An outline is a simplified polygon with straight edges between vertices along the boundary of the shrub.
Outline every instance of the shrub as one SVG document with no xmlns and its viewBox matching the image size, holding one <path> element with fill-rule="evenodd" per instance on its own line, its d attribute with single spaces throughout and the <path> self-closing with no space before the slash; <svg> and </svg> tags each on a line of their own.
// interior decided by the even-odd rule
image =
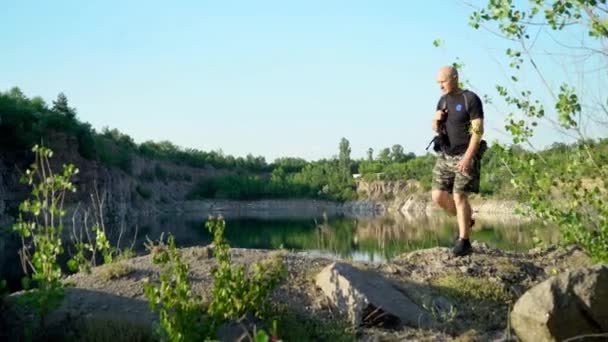
<svg viewBox="0 0 608 342">
<path fill-rule="evenodd" d="M 168 240 L 168 246 L 161 241 L 158 245 L 147 245 L 148 249 L 153 253 L 153 263 L 161 266 L 160 284 L 156 285 L 147 279 L 144 285 L 144 293 L 152 310 L 158 310 L 160 324 L 162 331 L 163 340 L 176 341 L 198 341 L 209 335 L 202 321 L 202 300 L 193 294 L 188 276 L 188 265 L 182 261 L 180 252 L 176 248 L 174 239 L 171 235 Z"/>
<path fill-rule="evenodd" d="M 236 319 L 249 312 L 261 317 L 265 311 L 267 298 L 280 281 L 284 277 L 286 270 L 281 260 L 277 258 L 266 262 L 258 262 L 252 265 L 252 273 L 248 276 L 244 267 L 232 265 L 228 243 L 224 239 L 225 223 L 221 217 L 217 220 L 210 218 L 206 225 L 214 237 L 214 254 L 218 262 L 218 266 L 213 272 L 214 283 L 212 292 L 213 297 L 208 310 L 210 315 L 218 320 L 231 319 Z"/>
</svg>

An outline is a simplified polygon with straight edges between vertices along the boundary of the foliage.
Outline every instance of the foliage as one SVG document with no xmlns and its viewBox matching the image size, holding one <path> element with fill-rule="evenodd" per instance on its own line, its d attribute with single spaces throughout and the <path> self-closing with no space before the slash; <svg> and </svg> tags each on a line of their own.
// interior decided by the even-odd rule
<svg viewBox="0 0 608 342">
<path fill-rule="evenodd" d="M 366 152 L 367 159 L 365 160 L 369 161 L 373 161 L 373 152 L 374 152 L 373 148 L 370 147 Z"/>
<path fill-rule="evenodd" d="M 188 265 L 182 261 L 180 252 L 176 249 L 174 238 L 170 236 L 167 245 L 161 240 L 159 245 L 147 245 L 153 255 L 153 263 L 161 266 L 160 282 L 158 286 L 147 279 L 144 284 L 144 293 L 149 303 L 151 310 L 159 310 L 160 325 L 163 331 L 163 339 L 171 341 L 195 341 L 202 340 L 208 333 L 202 319 L 201 299 L 193 294 L 188 276 Z"/>
<path fill-rule="evenodd" d="M 597 104 L 582 101 L 581 94 L 585 94 L 584 82 L 578 87 L 565 83 L 556 88 L 550 85 L 541 70 L 539 62 L 548 52 L 546 46 L 538 55 L 534 47 L 540 33 L 547 33 L 558 47 L 567 51 L 560 51 L 563 63 L 570 57 L 577 70 L 599 66 L 605 69 L 605 43 L 608 36 L 608 21 L 606 17 L 606 1 L 584 0 L 549 1 L 535 0 L 524 4 L 514 4 L 510 1 L 488 1 L 486 6 L 472 13 L 471 24 L 475 29 L 485 25 L 496 25 L 499 32 L 513 44 L 505 50 L 511 73 L 511 87 L 496 85 L 498 94 L 512 110 L 507 120 L 506 129 L 511 135 L 514 144 L 523 144 L 535 152 L 533 137 L 541 120 L 548 121 L 562 134 L 578 141 L 569 148 L 556 146 L 560 152 L 557 165 L 550 151 L 514 154 L 512 149 L 502 148 L 502 158 L 509 171 L 516 194 L 529 205 L 533 214 L 560 227 L 565 243 L 578 243 L 597 261 L 608 261 L 608 206 L 606 199 L 608 169 L 605 148 L 597 148 L 598 142 L 589 139 L 582 128 L 586 120 L 605 125 L 606 121 L 596 119 L 607 110 L 603 103 Z M 527 67 L 535 72 L 547 94 L 527 90 L 513 91 L 509 89 L 522 87 L 519 75 L 524 74 Z M 588 39 L 580 41 L 581 46 L 572 46 L 559 41 L 572 33 L 587 31 Z M 562 80 L 573 79 L 565 67 Z M 598 88 L 605 88 L 605 79 L 599 79 Z M 585 58 L 581 58 L 577 51 L 585 51 Z"/>
<path fill-rule="evenodd" d="M 103 129 L 101 134 L 95 136 L 95 147 L 98 153 L 98 158 L 104 163 L 109 166 L 119 168 L 128 174 L 131 174 L 132 168 L 132 159 L 137 145 L 135 143 L 131 137 L 122 133 L 116 129 L 108 129 L 107 127 Z"/>
<path fill-rule="evenodd" d="M 306 197 L 314 197 L 318 198 L 342 201 L 355 199 L 356 197 L 354 180 L 350 177 L 344 178 L 344 171 L 340 171 L 341 169 L 337 160 L 323 160 L 311 163 L 304 167 L 301 172 L 292 175 L 288 178 L 290 182 L 312 190 Z"/>
<path fill-rule="evenodd" d="M 125 248 L 119 252 L 115 259 L 115 263 L 116 262 L 127 260 L 135 257 L 136 255 L 135 251 L 131 248 Z"/>
<path fill-rule="evenodd" d="M 276 323 L 276 328 L 272 330 L 274 336 L 279 336 L 285 341 L 356 341 L 355 330 L 350 328 L 350 324 L 342 319 L 321 320 L 317 318 L 305 317 L 297 313 L 293 309 L 282 304 L 274 309 L 272 317 Z"/>
<path fill-rule="evenodd" d="M 53 100 L 53 105 L 52 110 L 56 112 L 64 115 L 71 119 L 75 119 L 76 115 L 76 110 L 73 108 L 69 107 L 68 100 L 65 94 L 63 93 L 59 93 L 57 98 L 54 102 Z"/>
<path fill-rule="evenodd" d="M 301 171 L 308 163 L 307 161 L 301 158 L 296 158 L 287 157 L 283 158 L 277 158 L 271 166 L 272 170 L 281 169 L 288 173 L 292 173 Z"/>
<path fill-rule="evenodd" d="M 236 319 L 249 312 L 259 316 L 263 315 L 266 308 L 266 301 L 271 292 L 278 284 L 284 276 L 286 271 L 282 261 L 278 259 L 270 260 L 266 262 L 258 262 L 252 265 L 251 274 L 248 274 L 244 266 L 236 266 L 232 264 L 230 254 L 230 247 L 224 238 L 225 222 L 222 218 L 216 219 L 210 218 L 206 226 L 213 235 L 214 253 L 218 263 L 217 268 L 212 272 L 214 280 L 212 292 L 213 297 L 208 309 L 210 315 L 220 322 L 226 319 Z"/>
<path fill-rule="evenodd" d="M 411 154 L 405 155 L 405 159 L 398 158 L 393 161 L 388 160 L 384 161 L 380 160 L 372 161 L 365 160 L 360 162 L 358 166 L 359 171 L 367 181 L 372 181 L 380 179 L 385 180 L 404 180 L 413 179 L 419 181 L 423 189 L 430 190 L 432 178 L 432 170 L 435 160 L 435 156 L 430 154 L 416 157 Z"/>
<path fill-rule="evenodd" d="M 0 92 L 0 113 L 2 113 L 2 121 L 0 125 L 0 146 L 24 150 L 41 141 L 53 144 L 53 137 L 56 132 L 64 133 L 69 138 L 74 137 L 78 142 L 78 151 L 84 158 L 98 160 L 111 167 L 117 167 L 131 174 L 133 156 L 140 155 L 146 158 L 161 160 L 167 160 L 182 165 L 197 167 L 231 168 L 253 172 L 265 172 L 271 169 L 263 157 L 248 155 L 244 158 L 225 155 L 220 151 L 207 152 L 194 149 L 184 149 L 166 141 L 156 142 L 149 141 L 138 145 L 127 135 L 115 129 L 104 128 L 101 132 L 97 132 L 87 123 L 80 122 L 76 116 L 77 110 L 69 106 L 69 102 L 65 94 L 60 93 L 50 109 L 42 98 L 38 97 L 28 98 L 19 88 L 15 87 L 5 92 Z"/>
<path fill-rule="evenodd" d="M 343 182 L 348 182 L 351 176 L 351 157 L 350 159 L 351 150 L 349 141 L 343 137 L 340 142 L 339 147 L 339 172 L 341 173 Z"/>
<path fill-rule="evenodd" d="M 61 236 L 63 228 L 62 218 L 65 214 L 63 207 L 66 192 L 73 192 L 77 191 L 69 179 L 79 171 L 72 165 L 64 165 L 63 174 L 54 174 L 50 165 L 50 159 L 53 153 L 50 149 L 36 145 L 32 150 L 35 154 L 35 161 L 26 172 L 21 181 L 32 187 L 31 198 L 23 201 L 19 208 L 21 213 L 13 229 L 21 235 L 23 244 L 20 253 L 22 260 L 22 265 L 26 265 L 25 273 L 31 273 L 31 278 L 38 290 L 36 297 L 36 306 L 43 316 L 56 305 L 63 292 L 63 288 L 60 280 L 62 275 L 57 258 L 63 251 Z M 29 285 L 29 280 L 24 283 Z"/>
<path fill-rule="evenodd" d="M 237 157 L 226 155 L 221 151 L 204 151 L 179 147 L 167 141 L 135 143 L 132 138 L 116 129 L 104 128 L 98 133 L 89 124 L 80 122 L 76 117 L 76 109 L 70 107 L 67 97 L 63 94 L 59 95 L 51 108 L 39 97 L 27 98 L 18 87 L 5 92 L 0 92 L 0 111 L 2 115 L 0 126 L 0 146 L 13 150 L 26 149 L 42 140 L 54 144 L 57 134 L 64 134 L 67 139 L 75 138 L 78 143 L 78 152 L 85 158 L 99 161 L 107 166 L 118 168 L 128 174 L 133 173 L 133 161 L 136 156 L 199 168 L 229 169 L 234 178 L 224 177 L 211 181 L 204 180 L 194 188 L 189 197 L 193 199 L 202 198 L 255 199 L 262 198 L 317 198 L 342 201 L 356 198 L 351 172 L 350 147 L 347 140 L 342 141 L 342 159 L 322 160 L 315 162 L 308 162 L 300 158 L 280 158 L 269 164 L 260 156 L 256 157 L 250 154 L 244 157 Z M 143 181 L 159 180 L 165 183 L 169 180 L 192 181 L 191 175 L 170 174 L 157 163 L 153 170 L 144 170 L 140 176 Z M 149 198 L 152 194 L 140 185 L 138 192 L 143 198 Z"/>
<path fill-rule="evenodd" d="M 378 155 L 378 161 L 388 163 L 386 162 L 390 162 L 391 157 L 390 156 L 390 150 L 388 147 L 386 148 L 381 149 Z"/>
<path fill-rule="evenodd" d="M 300 158 L 279 158 L 269 165 L 262 158 L 250 156 L 239 158 L 224 155 L 221 151 L 206 152 L 181 148 L 167 141 L 136 144 L 131 137 L 115 129 L 104 128 L 100 133 L 95 132 L 88 124 L 79 122 L 76 118 L 65 115 L 65 106 L 59 101 L 51 110 L 40 97 L 28 98 L 16 87 L 0 95 L 0 110 L 3 114 L 0 130 L 0 145 L 12 148 L 23 148 L 41 140 L 51 140 L 53 131 L 65 132 L 69 136 L 76 137 L 80 154 L 86 158 L 99 160 L 109 166 L 131 173 L 133 157 L 137 155 L 158 160 L 165 160 L 182 165 L 201 167 L 230 168 L 230 173 L 218 177 L 201 179 L 194 185 L 186 198 L 193 199 L 224 199 L 251 200 L 263 198 L 313 198 L 342 201 L 356 199 L 355 183 L 349 173 L 360 173 L 367 181 L 417 179 L 425 190 L 430 190 L 434 156 L 429 154 L 418 156 L 405 152 L 405 148 L 397 144 L 381 149 L 375 159 L 371 149 L 365 159 L 355 160 L 350 157 L 350 145 L 346 139 L 341 140 L 337 158 L 308 162 Z M 519 198 L 521 193 L 513 188 L 510 182 L 511 176 L 507 167 L 516 168 L 507 164 L 500 152 L 501 148 L 492 146 L 484 156 L 480 188 L 482 195 L 513 199 Z M 169 172 L 156 161 L 154 168 L 142 172 L 139 176 L 144 182 L 192 181 L 191 175 Z M 577 99 L 575 89 L 571 87 L 563 87 L 556 101 L 561 112 L 576 111 L 578 107 L 573 101 Z M 546 112 L 531 100 L 527 102 L 512 96 L 511 104 L 529 110 L 535 117 Z M 516 133 L 521 132 L 524 136 L 530 132 L 520 120 L 514 118 L 510 127 Z M 152 198 L 152 192 L 143 184 L 135 189 L 142 198 Z M 507 148 L 514 153 L 527 153 L 518 145 Z M 572 127 L 571 116 L 563 116 L 560 122 Z M 548 168 L 561 167 L 561 163 L 552 158 Z M 564 146 L 561 151 L 569 154 L 570 146 Z M 507 87 L 503 87 L 499 90 L 508 97 Z M 78 251 L 86 251 L 85 246 L 76 246 Z M 597 165 L 602 165 L 601 160 L 596 160 Z M 516 140 L 521 145 L 526 141 Z M 76 113 L 76 109 L 66 107 Z M 589 145 L 592 150 L 596 147 Z"/>
<path fill-rule="evenodd" d="M 289 173 L 281 167 L 274 169 L 269 178 L 263 178 L 259 176 L 239 173 L 212 178 L 203 179 L 196 184 L 187 196 L 189 200 L 214 198 L 217 199 L 225 199 L 248 200 L 263 198 L 315 198 L 335 200 L 347 200 L 355 198 L 354 183 L 351 177 L 345 179 L 345 173 L 339 166 L 336 160 L 322 161 L 308 164 L 300 172 Z"/>
<path fill-rule="evenodd" d="M 111 263 L 113 260 L 113 255 L 115 251 L 113 247 L 111 247 L 104 230 L 98 225 L 94 227 L 94 229 L 96 234 L 95 245 L 96 250 L 100 252 L 103 257 L 104 263 Z"/>
<path fill-rule="evenodd" d="M 105 230 L 104 217 L 103 212 L 106 194 L 105 193 L 100 197 L 96 190 L 91 198 L 92 200 L 90 208 L 82 211 L 82 220 L 78 220 L 80 205 L 76 207 L 72 217 L 72 235 L 71 233 L 72 245 L 76 251 L 70 251 L 72 256 L 67 263 L 68 269 L 73 272 L 83 272 L 90 273 L 92 267 L 96 266 L 100 255 L 106 264 L 115 261 L 115 256 L 119 256 L 120 252 L 119 246 L 115 247 L 111 246 Z M 90 210 L 94 211 L 93 217 L 95 222 L 91 225 L 89 224 Z M 120 236 L 117 243 L 120 244 Z"/>
<path fill-rule="evenodd" d="M 161 266 L 160 283 L 156 284 L 147 278 L 144 285 L 144 292 L 152 310 L 158 310 L 163 338 L 172 341 L 184 341 L 203 340 L 213 335 L 214 330 L 227 319 L 240 319 L 247 311 L 260 317 L 265 311 L 267 298 L 285 274 L 285 268 L 280 260 L 255 263 L 252 267 L 252 271 L 249 275 L 243 266 L 232 266 L 230 255 L 230 247 L 224 238 L 225 223 L 222 218 L 216 219 L 210 218 L 206 225 L 214 236 L 214 255 L 218 263 L 217 268 L 212 272 L 213 280 L 212 299 L 207 308 L 207 315 L 211 318 L 207 325 L 203 323 L 204 313 L 201 298 L 193 294 L 188 274 L 188 265 L 182 261 L 181 254 L 176 248 L 174 238 L 170 235 L 167 246 L 162 240 L 157 244 L 149 242 L 146 246 L 151 253 L 153 262 Z M 258 335 L 263 337 L 265 333 Z"/>
<path fill-rule="evenodd" d="M 511 298 L 507 291 L 499 284 L 491 281 L 485 278 L 477 278 L 455 273 L 448 273 L 432 281 L 432 285 L 439 287 L 451 296 L 464 299 L 474 299 L 483 301 L 508 302 Z"/>
<path fill-rule="evenodd" d="M 91 260 L 86 256 L 88 251 L 94 252 L 94 248 L 89 243 L 81 242 L 77 242 L 73 245 L 76 251 L 72 257 L 67 263 L 68 269 L 73 272 L 81 272 L 90 273 L 91 269 Z"/>
<path fill-rule="evenodd" d="M 108 281 L 116 279 L 121 278 L 133 272 L 133 268 L 121 262 L 114 263 L 108 263 L 102 266 L 98 273 L 101 279 L 105 281 Z"/>
<path fill-rule="evenodd" d="M 187 148 L 186 149 L 179 147 L 168 141 L 155 142 L 151 141 L 146 141 L 137 147 L 138 153 L 146 158 L 171 161 L 182 165 L 186 165 L 194 167 L 202 167 L 211 166 L 217 168 L 232 168 L 254 172 L 268 171 L 269 167 L 264 158 L 260 156 L 256 157 L 250 154 L 244 158 L 240 157 L 226 156 L 220 151 L 214 151 L 208 152 Z"/>
</svg>

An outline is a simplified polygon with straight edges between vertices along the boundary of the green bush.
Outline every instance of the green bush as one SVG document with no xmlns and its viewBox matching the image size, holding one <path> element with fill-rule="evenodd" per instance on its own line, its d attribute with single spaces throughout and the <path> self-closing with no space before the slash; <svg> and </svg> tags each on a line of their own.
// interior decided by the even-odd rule
<svg viewBox="0 0 608 342">
<path fill-rule="evenodd" d="M 184 341 L 199 341 L 211 335 L 208 326 L 204 325 L 202 313 L 202 302 L 201 298 L 193 294 L 188 276 L 189 266 L 182 261 L 180 252 L 176 249 L 174 238 L 170 235 L 167 246 L 161 241 L 159 246 L 147 245 L 152 253 L 152 259 L 154 263 L 161 266 L 160 284 L 157 285 L 147 279 L 144 284 L 144 292 L 152 311 L 159 310 L 159 320 L 162 331 L 162 340 L 179 342 Z"/>
<path fill-rule="evenodd" d="M 26 272 L 31 275 L 24 278 L 23 284 L 26 289 L 33 285 L 37 288 L 27 295 L 24 300 L 30 304 L 40 317 L 40 321 L 44 323 L 44 317 L 54 308 L 58 305 L 63 295 L 62 273 L 59 265 L 58 258 L 64 251 L 61 239 L 63 227 L 62 218 L 65 214 L 63 203 L 66 193 L 77 191 L 70 178 L 79 172 L 73 165 L 64 165 L 63 172 L 58 174 L 54 173 L 50 166 L 50 159 L 53 153 L 50 149 L 36 145 L 32 150 L 35 155 L 35 161 L 26 171 L 21 181 L 32 187 L 30 198 L 23 201 L 19 207 L 21 214 L 12 229 L 22 237 L 21 261 L 23 265 L 27 265 Z"/>
<path fill-rule="evenodd" d="M 218 266 L 212 273 L 214 280 L 212 292 L 213 297 L 208 309 L 209 314 L 217 320 L 222 321 L 228 319 L 238 319 L 246 313 L 252 313 L 259 317 L 267 311 L 267 299 L 272 291 L 286 274 L 286 270 L 282 260 L 277 258 L 261 262 L 253 263 L 252 268 L 252 273 L 248 275 L 245 267 L 232 265 L 230 254 L 230 247 L 224 238 L 225 223 L 223 219 L 215 220 L 211 217 L 206 226 L 213 235 L 214 255 L 218 262 Z"/>
<path fill-rule="evenodd" d="M 153 262 L 161 267 L 160 280 L 156 282 L 146 279 L 144 286 L 144 292 L 152 310 L 158 310 L 163 340 L 176 341 L 198 341 L 213 337 L 216 329 L 227 319 L 238 319 L 249 312 L 259 317 L 265 312 L 269 295 L 285 274 L 285 267 L 280 259 L 252 264 L 251 274 L 247 272 L 243 266 L 232 265 L 230 254 L 230 247 L 224 238 L 225 223 L 221 217 L 217 220 L 210 218 L 206 225 L 214 237 L 214 255 L 217 260 L 217 268 L 212 272 L 213 280 L 212 299 L 208 306 L 206 316 L 202 304 L 202 299 L 193 293 L 190 281 L 188 277 L 189 266 L 184 262 L 172 236 L 169 237 L 167 246 L 162 239 L 156 244 L 150 242 L 145 245 L 151 253 Z"/>
</svg>

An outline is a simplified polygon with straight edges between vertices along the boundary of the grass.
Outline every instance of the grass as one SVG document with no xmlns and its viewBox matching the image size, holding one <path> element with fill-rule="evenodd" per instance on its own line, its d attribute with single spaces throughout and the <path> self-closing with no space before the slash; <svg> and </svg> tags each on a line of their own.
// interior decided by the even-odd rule
<svg viewBox="0 0 608 342">
<path fill-rule="evenodd" d="M 445 320 L 447 332 L 451 335 L 457 337 L 456 341 L 472 341 L 481 340 L 480 332 L 495 331 L 503 331 L 507 328 L 509 304 L 513 299 L 512 295 L 500 284 L 485 278 L 479 278 L 452 271 L 439 276 L 430 281 L 435 294 L 445 296 L 454 303 L 455 311 Z"/>
<path fill-rule="evenodd" d="M 510 301 L 511 297 L 507 291 L 501 285 L 482 278 L 476 278 L 456 273 L 448 273 L 432 281 L 432 285 L 436 286 L 441 291 L 454 298 L 466 300 L 474 299 L 484 301 L 504 303 Z"/>
<path fill-rule="evenodd" d="M 494 264 L 498 272 L 510 275 L 516 274 L 520 272 L 521 271 L 519 267 L 514 264 L 513 261 L 508 258 L 504 257 L 500 257 L 495 259 Z"/>
<path fill-rule="evenodd" d="M 454 342 L 471 342 L 480 341 L 481 339 L 478 332 L 475 329 L 471 329 L 458 336 L 454 339 Z"/>
<path fill-rule="evenodd" d="M 123 250 L 115 257 L 115 262 L 118 262 L 126 260 L 133 258 L 137 256 L 134 250 L 130 248 L 127 248 Z"/>
<path fill-rule="evenodd" d="M 287 308 L 280 308 L 275 310 L 268 321 L 276 321 L 278 338 L 284 341 L 330 341 L 334 342 L 349 341 L 356 341 L 355 333 L 347 322 L 334 319 L 328 322 L 323 322 L 317 319 L 301 317 Z"/>
<path fill-rule="evenodd" d="M 103 280 L 107 281 L 121 278 L 126 276 L 133 272 L 133 268 L 121 262 L 115 262 L 117 263 L 112 263 L 104 265 L 99 271 L 98 276 Z"/>
</svg>

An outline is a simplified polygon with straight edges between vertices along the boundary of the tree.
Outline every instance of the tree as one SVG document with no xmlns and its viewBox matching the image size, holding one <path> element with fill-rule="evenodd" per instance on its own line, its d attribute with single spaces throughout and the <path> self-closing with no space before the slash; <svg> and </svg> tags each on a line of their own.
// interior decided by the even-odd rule
<svg viewBox="0 0 608 342">
<path fill-rule="evenodd" d="M 284 157 L 275 159 L 272 167 L 278 168 L 282 168 L 286 173 L 299 172 L 308 164 L 307 161 L 301 158 Z"/>
<path fill-rule="evenodd" d="M 374 152 L 373 148 L 369 147 L 371 148 L 368 148 L 367 153 L 367 160 L 369 161 L 373 161 L 373 152 Z"/>
<path fill-rule="evenodd" d="M 76 114 L 76 110 L 73 108 L 69 107 L 67 96 L 62 92 L 60 92 L 57 97 L 57 98 L 53 103 L 52 111 L 65 115 L 69 118 L 71 119 L 75 119 Z"/>
<path fill-rule="evenodd" d="M 513 111 L 508 115 L 506 127 L 512 137 L 513 144 L 523 144 L 533 151 L 537 151 L 532 141 L 536 128 L 541 121 L 548 122 L 560 133 L 578 141 L 575 147 L 560 155 L 561 163 L 553 165 L 539 153 L 519 153 L 515 157 L 511 148 L 503 148 L 503 159 L 508 168 L 517 191 L 531 208 L 531 213 L 560 227 L 565 242 L 580 244 L 595 260 L 608 261 L 608 204 L 605 200 L 607 192 L 608 165 L 598 162 L 606 157 L 605 152 L 592 148 L 584 127 L 590 123 L 607 125 L 608 121 L 608 102 L 603 91 L 608 84 L 606 77 L 596 77 L 601 70 L 606 71 L 608 28 L 608 7 L 605 0 L 562 0 L 558 1 L 538 0 L 514 4 L 510 1 L 487 0 L 487 5 L 471 14 L 471 24 L 475 29 L 488 24 L 489 29 L 502 35 L 511 44 L 505 51 L 511 74 L 511 84 L 496 85 L 497 93 Z M 525 89 L 530 86 L 520 81 L 520 74 L 527 75 L 530 69 L 536 76 L 538 84 L 544 91 Z M 556 57 L 556 65 L 548 65 L 547 55 Z M 555 42 L 550 46 L 535 43 L 543 40 L 543 34 L 547 42 Z M 550 70 L 553 82 L 549 82 L 544 70 Z M 568 83 L 569 80 L 582 80 L 577 83 Z M 555 80 L 564 80 L 560 85 Z"/>
<path fill-rule="evenodd" d="M 344 182 L 350 178 L 351 166 L 351 161 L 350 156 L 351 150 L 349 142 L 346 138 L 343 137 L 340 142 L 339 147 L 339 169 L 343 176 Z"/>
<path fill-rule="evenodd" d="M 398 144 L 396 144 L 392 146 L 391 151 L 391 159 L 395 162 L 400 162 L 405 161 L 405 155 L 404 150 L 402 146 Z"/>
<path fill-rule="evenodd" d="M 46 112 L 48 109 L 46 102 L 40 96 L 36 96 L 32 98 L 31 98 L 30 102 L 33 109 L 38 112 L 40 113 L 42 112 Z"/>
<path fill-rule="evenodd" d="M 10 98 L 14 99 L 21 102 L 21 101 L 25 101 L 28 99 L 27 98 L 24 94 L 19 87 L 12 87 L 7 94 Z"/>
<path fill-rule="evenodd" d="M 380 162 L 386 163 L 390 162 L 391 158 L 391 152 L 389 148 L 385 148 L 381 150 L 380 151 L 377 158 Z"/>
</svg>

